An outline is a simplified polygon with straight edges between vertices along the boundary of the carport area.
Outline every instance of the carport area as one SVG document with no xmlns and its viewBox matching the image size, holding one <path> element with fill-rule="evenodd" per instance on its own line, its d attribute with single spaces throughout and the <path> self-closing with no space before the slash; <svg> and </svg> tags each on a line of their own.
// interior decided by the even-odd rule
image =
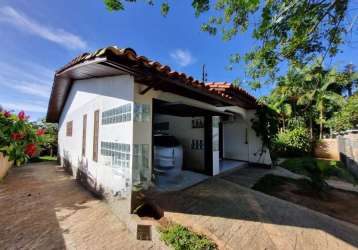
<svg viewBox="0 0 358 250">
<path fill-rule="evenodd" d="M 219 128 L 221 121 L 231 116 L 232 114 L 216 110 L 211 110 L 182 103 L 176 102 L 171 102 L 155 99 L 153 101 L 153 136 L 153 170 L 156 186 L 161 190 L 169 191 L 182 189 L 202 181 L 206 179 L 210 176 L 218 174 L 223 171 L 245 165 L 243 162 L 232 160 L 226 160 L 220 159 L 220 150 L 219 143 L 220 139 Z"/>
</svg>

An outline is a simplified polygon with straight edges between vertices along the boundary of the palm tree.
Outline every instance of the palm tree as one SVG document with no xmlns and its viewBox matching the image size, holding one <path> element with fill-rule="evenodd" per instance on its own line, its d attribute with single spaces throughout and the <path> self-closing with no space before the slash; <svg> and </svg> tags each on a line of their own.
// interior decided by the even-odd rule
<svg viewBox="0 0 358 250">
<path fill-rule="evenodd" d="M 291 117 L 292 113 L 292 109 L 291 105 L 287 102 L 288 98 L 284 90 L 283 92 L 284 87 L 282 86 L 278 86 L 269 96 L 261 98 L 260 102 L 264 103 L 277 113 L 281 126 L 280 131 L 282 131 L 286 129 L 286 123 L 287 119 Z"/>
<path fill-rule="evenodd" d="M 342 96 L 331 90 L 328 88 L 337 82 L 337 73 L 334 68 L 327 71 L 324 70 L 320 61 L 317 62 L 317 63 L 311 66 L 305 67 L 302 71 L 305 77 L 305 81 L 303 83 L 302 90 L 303 94 L 298 98 L 297 103 L 300 105 L 304 105 L 308 108 L 314 106 L 317 111 L 318 111 L 319 115 L 318 121 L 320 126 L 320 131 L 319 138 L 322 139 L 323 137 L 323 125 L 325 121 L 325 112 L 328 104 L 340 106 L 344 105 L 344 99 Z"/>
<path fill-rule="evenodd" d="M 353 64 L 349 64 L 345 66 L 345 70 L 344 71 L 341 75 L 342 75 L 342 77 L 341 79 L 343 83 L 343 87 L 347 92 L 349 97 L 353 95 L 353 91 L 358 85 L 358 72 L 355 71 L 355 67 Z"/>
<path fill-rule="evenodd" d="M 268 99 L 268 105 L 280 115 L 282 123 L 282 129 L 285 130 L 286 128 L 286 124 L 287 120 L 291 118 L 292 116 L 297 115 L 297 101 L 300 95 L 302 90 L 301 85 L 302 80 L 302 76 L 298 70 L 294 67 L 290 67 L 286 75 L 282 77 L 278 78 L 277 85 L 275 89 L 272 92 Z"/>
</svg>

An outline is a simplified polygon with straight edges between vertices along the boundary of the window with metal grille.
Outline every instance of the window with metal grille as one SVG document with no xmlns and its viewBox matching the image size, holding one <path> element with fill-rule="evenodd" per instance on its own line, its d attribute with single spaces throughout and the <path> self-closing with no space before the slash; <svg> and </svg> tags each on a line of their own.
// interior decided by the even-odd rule
<svg viewBox="0 0 358 250">
<path fill-rule="evenodd" d="M 101 144 L 101 155 L 106 156 L 111 158 L 111 165 L 114 166 L 129 168 L 130 154 L 130 144 L 107 142 L 102 141 Z"/>
<path fill-rule="evenodd" d="M 73 125 L 73 121 L 69 121 L 68 123 L 67 121 L 66 128 L 66 136 L 67 136 L 71 137 L 72 135 Z"/>
<path fill-rule="evenodd" d="M 102 114 L 102 125 L 104 125 L 118 123 L 131 121 L 131 103 L 129 103 L 124 105 L 108 110 L 104 111 Z"/>
<path fill-rule="evenodd" d="M 146 122 L 150 121 L 150 105 L 148 104 L 144 104 L 134 103 L 134 121 L 137 122 Z"/>
</svg>

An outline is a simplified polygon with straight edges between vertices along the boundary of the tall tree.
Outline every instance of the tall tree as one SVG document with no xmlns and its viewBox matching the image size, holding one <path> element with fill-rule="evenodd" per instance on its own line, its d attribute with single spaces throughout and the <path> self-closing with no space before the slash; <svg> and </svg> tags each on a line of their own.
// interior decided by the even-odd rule
<svg viewBox="0 0 358 250">
<path fill-rule="evenodd" d="M 358 124 L 358 93 L 356 93 L 347 99 L 347 104 L 342 107 L 342 109 L 335 113 L 335 114 L 328 122 L 328 126 L 332 128 L 334 131 L 339 132 L 349 129 L 357 128 Z"/>
<path fill-rule="evenodd" d="M 305 78 L 302 87 L 303 94 L 298 98 L 297 103 L 303 105 L 309 106 L 314 105 L 319 114 L 318 121 L 320 128 L 319 138 L 322 139 L 323 137 L 323 127 L 325 120 L 325 113 L 328 105 L 333 105 L 342 106 L 344 103 L 344 98 L 340 95 L 333 91 L 328 88 L 337 82 L 337 73 L 334 68 L 327 71 L 322 68 L 322 59 L 319 59 L 314 65 L 303 67 L 302 74 Z"/>
<path fill-rule="evenodd" d="M 352 96 L 353 94 L 354 89 L 358 87 L 358 72 L 355 71 L 355 65 L 351 64 L 349 64 L 345 66 L 345 69 L 341 76 L 341 81 L 343 85 L 343 88 L 347 91 L 348 97 Z"/>
<path fill-rule="evenodd" d="M 271 82 L 276 76 L 281 62 L 287 62 L 294 65 L 305 64 L 317 55 L 330 56 L 335 56 L 343 39 L 348 21 L 346 16 L 349 0 L 268 0 L 264 1 L 256 0 L 192 0 L 192 6 L 197 16 L 210 11 L 210 18 L 201 26 L 201 30 L 213 35 L 221 32 L 223 39 L 228 40 L 243 32 L 252 31 L 252 37 L 259 41 L 258 45 L 243 56 L 247 66 L 247 73 L 252 79 L 251 86 L 256 88 L 260 87 L 262 82 Z M 125 10 L 125 3 L 135 3 L 137 0 L 103 0 L 110 11 Z M 146 0 L 151 5 L 160 2 L 162 15 L 166 16 L 171 8 L 166 0 Z M 230 61 L 237 64 L 243 55 L 234 52 Z M 251 24 L 254 29 L 248 29 Z"/>
<path fill-rule="evenodd" d="M 338 72 L 334 69 L 324 69 L 322 65 L 322 58 L 317 58 L 314 63 L 307 65 L 304 68 L 291 66 L 285 76 L 278 79 L 276 88 L 271 93 L 268 97 L 263 98 L 270 107 L 280 114 L 281 120 L 284 118 L 290 122 L 298 118 L 306 120 L 310 129 L 311 139 L 313 139 L 313 130 L 315 122 L 319 125 L 320 135 L 319 135 L 322 139 L 324 126 L 327 119 L 345 103 L 344 99 L 340 94 L 338 87 L 343 86 L 345 84 L 342 80 L 342 72 Z M 288 103 L 292 108 L 289 117 L 282 115 L 282 109 Z"/>
</svg>

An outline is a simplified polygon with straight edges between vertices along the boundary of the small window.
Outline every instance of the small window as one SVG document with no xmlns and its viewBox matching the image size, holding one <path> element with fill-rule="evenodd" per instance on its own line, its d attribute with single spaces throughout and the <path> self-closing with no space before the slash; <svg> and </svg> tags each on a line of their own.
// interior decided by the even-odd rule
<svg viewBox="0 0 358 250">
<path fill-rule="evenodd" d="M 118 123 L 131 121 L 131 103 L 129 103 L 124 105 L 108 110 L 104 111 L 102 114 L 102 125 L 104 125 Z"/>
<path fill-rule="evenodd" d="M 68 123 L 67 121 L 66 128 L 66 136 L 72 137 L 73 123 L 73 121 L 69 121 Z"/>
<path fill-rule="evenodd" d="M 86 113 L 83 117 L 83 127 L 82 142 L 82 156 L 85 156 L 86 152 L 86 139 L 87 123 L 87 115 Z"/>
<path fill-rule="evenodd" d="M 98 161 L 98 146 L 99 128 L 99 110 L 96 110 L 94 113 L 94 125 L 93 142 L 93 161 Z"/>
</svg>

